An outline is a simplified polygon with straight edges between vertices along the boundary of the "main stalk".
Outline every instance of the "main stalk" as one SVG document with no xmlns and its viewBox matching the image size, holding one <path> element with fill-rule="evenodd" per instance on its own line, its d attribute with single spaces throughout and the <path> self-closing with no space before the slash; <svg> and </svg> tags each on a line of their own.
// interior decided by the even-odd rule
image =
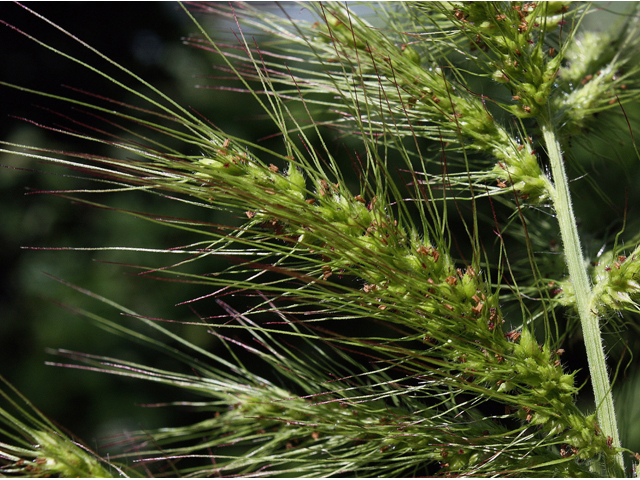
<svg viewBox="0 0 640 480">
<path fill-rule="evenodd" d="M 572 205 L 567 176 L 558 140 L 550 119 L 545 119 L 540 123 L 549 158 L 555 188 L 551 194 L 560 229 L 569 274 L 573 286 L 586 349 L 591 380 L 593 386 L 598 420 L 602 434 L 612 439 L 611 443 L 614 448 L 620 448 L 620 443 L 611 387 L 607 370 L 603 345 L 599 325 L 599 317 L 591 308 L 592 290 L 583 255 Z M 609 473 L 614 476 L 624 476 L 624 464 L 622 454 L 618 453 L 615 464 L 609 466 Z"/>
</svg>

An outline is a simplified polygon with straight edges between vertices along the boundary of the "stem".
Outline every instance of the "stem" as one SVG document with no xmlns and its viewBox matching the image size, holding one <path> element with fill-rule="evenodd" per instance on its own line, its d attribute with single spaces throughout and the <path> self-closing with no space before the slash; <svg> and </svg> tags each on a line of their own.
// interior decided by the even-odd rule
<svg viewBox="0 0 640 480">
<path fill-rule="evenodd" d="M 620 449 L 620 443 L 611 387 L 606 366 L 605 357 L 599 326 L 599 317 L 591 308 L 592 290 L 582 252 L 570 195 L 568 182 L 559 144 L 553 127 L 549 118 L 544 118 L 540 123 L 550 162 L 555 189 L 550 192 L 559 224 L 568 270 L 575 293 L 576 303 L 583 332 L 589 368 L 597 409 L 597 417 L 602 434 L 612 439 L 612 447 Z M 615 464 L 609 466 L 611 475 L 620 476 L 624 471 L 624 464 L 622 453 L 615 455 Z"/>
</svg>

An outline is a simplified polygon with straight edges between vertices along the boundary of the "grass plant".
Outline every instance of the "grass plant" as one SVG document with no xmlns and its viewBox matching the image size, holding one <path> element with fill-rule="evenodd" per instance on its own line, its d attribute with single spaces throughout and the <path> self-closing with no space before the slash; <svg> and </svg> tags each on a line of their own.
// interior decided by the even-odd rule
<svg viewBox="0 0 640 480">
<path fill-rule="evenodd" d="M 184 364 L 182 371 L 89 353 L 56 350 L 61 360 L 50 363 L 168 385 L 198 399 L 174 403 L 202 412 L 198 423 L 127 432 L 118 446 L 92 452 L 49 421 L 5 382 L 0 473 L 13 475 L 112 476 L 118 475 L 225 476 L 621 476 L 633 473 L 634 453 L 621 445 L 610 374 L 621 363 L 608 363 L 603 331 L 618 331 L 638 321 L 640 246 L 632 221 L 607 239 L 580 226 L 572 199 L 576 191 L 606 201 L 608 193 L 596 180 L 571 184 L 572 178 L 590 171 L 575 152 L 612 128 L 632 144 L 637 122 L 626 113 L 640 97 L 638 4 L 605 32 L 586 29 L 581 25 L 598 11 L 590 3 L 550 2 L 394 2 L 370 5 L 310 2 L 296 7 L 314 16 L 310 21 L 295 18 L 290 7 L 277 12 L 251 3 L 185 4 L 179 13 L 192 21 L 196 33 L 184 40 L 188 46 L 208 52 L 217 63 L 216 88 L 245 92 L 269 119 L 281 144 L 268 149 L 260 140 L 230 135 L 192 108 L 183 105 L 66 30 L 34 12 L 46 28 L 57 30 L 84 48 L 84 55 L 69 54 L 16 25 L 2 23 L 68 62 L 73 62 L 122 89 L 133 100 L 127 103 L 74 87 L 67 96 L 29 90 L 16 82 L 2 82 L 5 93 L 16 89 L 74 109 L 55 125 L 37 125 L 80 141 L 120 151 L 112 156 L 3 142 L 1 151 L 59 166 L 70 178 L 91 179 L 95 187 L 54 192 L 94 208 L 115 208 L 93 198 L 135 192 L 211 212 L 213 222 L 117 208 L 122 214 L 181 231 L 189 243 L 161 248 L 103 246 L 91 249 L 165 253 L 164 264 L 128 266 L 140 275 L 204 287 L 209 293 L 186 301 L 201 336 L 215 336 L 217 349 L 204 348 L 174 328 L 171 316 L 156 318 L 64 281 L 58 281 L 120 312 L 120 320 L 71 307 L 106 330 Z M 566 343 L 584 341 L 590 380 L 580 385 L 562 357 Z M 235 35 L 226 39 L 206 27 L 205 18 L 228 19 Z M 585 248 L 585 237 L 606 244 L 596 256 Z M 593 158 L 609 155 L 592 149 Z"/>
</svg>

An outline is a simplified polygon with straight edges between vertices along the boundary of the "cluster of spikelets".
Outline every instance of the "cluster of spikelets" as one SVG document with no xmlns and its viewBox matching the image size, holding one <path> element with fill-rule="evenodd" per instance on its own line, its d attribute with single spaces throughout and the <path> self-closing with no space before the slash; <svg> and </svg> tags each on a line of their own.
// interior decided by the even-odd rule
<svg viewBox="0 0 640 480">
<path fill-rule="evenodd" d="M 376 28 L 341 6 L 313 4 L 319 22 L 282 28 L 282 19 L 244 5 L 194 6 L 286 38 L 286 58 L 298 58 L 308 69 L 286 69 L 274 61 L 279 55 L 251 48 L 240 34 L 246 82 L 257 80 L 268 94 L 271 114 L 282 130 L 288 155 L 274 155 L 285 167 L 266 162 L 239 140 L 228 138 L 182 108 L 158 116 L 172 126 L 140 119 L 139 124 L 197 146 L 202 154 L 189 156 L 123 141 L 116 145 L 141 159 L 120 160 L 81 156 L 81 161 L 48 157 L 52 161 L 98 174 L 120 189 L 128 185 L 164 191 L 207 208 L 229 209 L 245 218 L 241 228 L 193 230 L 204 236 L 205 248 L 188 252 L 195 258 L 239 256 L 239 263 L 222 274 L 196 276 L 198 282 L 236 291 L 256 291 L 265 301 L 240 313 L 219 300 L 230 320 L 222 325 L 208 324 L 232 351 L 234 345 L 265 361 L 279 376 L 275 382 L 171 336 L 213 365 L 179 355 L 197 374 L 187 375 L 99 357 L 72 357 L 100 370 L 164 383 L 202 394 L 208 418 L 197 424 L 130 435 L 135 451 L 129 455 L 145 466 L 181 459 L 191 462 L 180 474 L 304 475 L 525 474 L 576 476 L 598 471 L 598 460 L 612 470 L 620 451 L 602 431 L 596 416 L 577 409 L 574 375 L 563 370 L 559 345 L 550 328 L 537 336 L 534 318 L 506 319 L 503 293 L 482 257 L 477 238 L 471 233 L 472 261 L 462 262 L 453 257 L 445 216 L 434 205 L 437 188 L 457 188 L 466 202 L 483 195 L 501 196 L 514 212 L 524 205 L 555 204 L 558 194 L 554 183 L 543 171 L 529 120 L 555 124 L 563 142 L 589 124 L 595 114 L 638 95 L 637 72 L 630 63 L 634 53 L 635 23 L 630 20 L 613 33 L 576 36 L 575 30 L 587 7 L 562 2 L 528 3 L 435 3 L 395 6 L 384 14 L 389 28 Z M 359 136 L 367 153 L 361 190 L 354 193 L 342 177 L 340 163 L 325 150 L 324 157 L 288 138 L 291 127 L 305 143 L 310 130 L 288 116 L 287 100 L 300 94 L 308 111 L 322 109 L 340 112 L 330 125 Z M 19 451 L 0 444 L 7 473 L 105 476 L 110 472 L 87 452 L 50 429 L 31 431 L 32 447 Z M 593 271 L 593 307 L 634 308 L 640 292 L 635 251 L 625 259 L 614 252 L 603 256 Z M 463 55 L 468 69 L 507 88 L 509 98 L 501 102 L 471 92 L 460 69 L 446 59 L 454 53 Z M 460 167 L 440 178 L 420 151 L 419 140 L 433 140 Z M 405 162 L 418 212 L 410 212 L 393 175 L 386 149 L 396 151 Z M 105 326 L 178 356 L 174 349 L 103 319 L 96 319 Z M 235 73 L 234 56 L 205 36 L 189 42 L 230 59 L 227 68 Z M 359 336 L 346 335 L 318 325 L 323 322 L 368 324 Z M 517 118 L 517 128 L 503 125 L 486 105 L 489 100 Z M 570 281 L 553 283 L 560 304 L 573 304 Z M 267 312 L 281 319 L 281 327 L 260 325 L 250 317 Z M 243 342 L 221 333 L 224 328 L 243 328 L 256 342 Z M 405 138 L 415 138 L 415 152 L 404 145 Z M 77 457 L 83 466 L 68 467 L 68 459 Z M 148 320 L 147 325 L 171 337 L 162 327 Z M 119 122 L 132 119 L 125 113 L 115 113 Z M 276 277 L 259 283 L 266 270 Z M 94 107 L 101 116 L 111 113 L 108 108 Z M 319 100 L 307 93 L 330 94 Z M 584 53 L 583 45 L 598 45 Z M 488 414 L 497 405 L 503 412 Z"/>
<path fill-rule="evenodd" d="M 7 427 L 1 429 L 11 443 L 0 443 L 0 460 L 3 464 L 0 472 L 7 476 L 44 477 L 53 477 L 57 476 L 66 478 L 87 477 L 110 477 L 118 474 L 117 467 L 109 468 L 95 454 L 58 431 L 59 429 L 49 420 L 32 406 L 29 401 L 13 389 L 4 378 L 0 377 L 3 386 L 0 395 L 5 402 L 4 408 L 0 408 L 0 422 Z"/>
<path fill-rule="evenodd" d="M 462 375 L 471 384 L 500 393 L 516 415 L 527 423 L 555 436 L 555 443 L 569 445 L 582 458 L 591 458 L 599 453 L 614 454 L 606 438 L 600 434 L 593 415 L 585 418 L 572 403 L 578 390 L 571 375 L 563 372 L 560 360 L 561 351 L 555 351 L 548 344 L 540 347 L 529 330 L 505 332 L 498 296 L 484 280 L 482 273 L 471 265 L 462 271 L 444 249 L 405 229 L 375 198 L 368 202 L 359 195 L 352 197 L 338 184 L 330 184 L 326 178 L 314 178 L 315 193 L 311 195 L 294 163 L 285 174 L 277 172 L 273 165 L 265 166 L 240 155 L 229 155 L 225 150 L 221 158 L 203 160 L 212 169 L 210 182 L 223 190 L 226 198 L 230 195 L 243 195 L 259 186 L 277 201 L 264 202 L 259 208 L 247 198 L 245 206 L 254 207 L 246 213 L 254 224 L 273 231 L 278 237 L 295 243 L 323 261 L 315 274 L 326 280 L 333 274 L 357 276 L 365 283 L 362 289 L 348 296 L 363 307 L 363 316 L 372 314 L 370 308 L 376 308 L 375 318 L 408 327 L 419 333 L 430 357 L 434 358 L 441 374 Z M 461 455 L 447 452 L 445 463 L 460 472 L 487 458 L 489 454 Z M 235 180 L 226 182 L 227 167 Z M 207 170 L 201 170 L 198 178 L 205 178 Z M 274 416 L 255 414 L 255 418 Z M 229 191 L 229 182 L 236 187 Z"/>
<path fill-rule="evenodd" d="M 607 251 L 598 256 L 591 266 L 590 274 L 594 287 L 591 301 L 593 309 L 603 315 L 624 310 L 637 311 L 638 300 L 640 300 L 640 247 L 638 247 L 628 255 L 616 254 L 615 250 Z M 562 305 L 572 306 L 575 302 L 573 287 L 569 280 L 550 283 L 550 287 L 554 289 L 557 298 Z"/>
</svg>

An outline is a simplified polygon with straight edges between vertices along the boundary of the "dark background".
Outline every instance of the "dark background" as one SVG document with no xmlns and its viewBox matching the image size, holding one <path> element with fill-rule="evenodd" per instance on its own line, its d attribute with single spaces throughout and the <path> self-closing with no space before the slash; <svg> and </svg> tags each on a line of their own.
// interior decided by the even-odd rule
<svg viewBox="0 0 640 480">
<path fill-rule="evenodd" d="M 178 409 L 142 408 L 136 405 L 189 398 L 186 394 L 148 382 L 143 384 L 118 377 L 45 366 L 44 361 L 62 361 L 45 350 L 59 348 L 105 355 L 167 368 L 178 368 L 171 361 L 97 328 L 91 321 L 78 316 L 60 304 L 86 309 L 120 322 L 118 312 L 47 277 L 44 272 L 90 290 L 145 315 L 189 321 L 197 320 L 187 307 L 174 307 L 176 303 L 208 293 L 208 289 L 143 279 L 131 269 L 98 261 L 158 265 L 178 260 L 159 255 L 112 252 L 26 250 L 20 247 L 86 247 L 119 246 L 166 249 L 194 241 L 180 232 L 136 220 L 121 213 L 92 208 L 47 194 L 27 194 L 32 191 L 90 187 L 91 183 L 65 177 L 70 172 L 34 160 L 3 154 L 1 164 L 11 167 L 0 170 L 0 373 L 52 418 L 86 441 L 130 430 L 176 424 L 189 414 Z M 195 30 L 178 3 L 131 2 L 28 3 L 29 7 L 131 70 L 185 106 L 192 107 L 230 133 L 253 140 L 272 133 L 275 129 L 255 118 L 256 108 L 245 94 L 195 88 L 197 84 L 220 84 L 205 77 L 220 74 L 212 69 L 214 57 L 182 44 L 182 38 Z M 140 105 L 141 101 L 81 66 L 55 54 L 6 26 L 0 26 L 0 80 L 52 94 L 87 99 L 66 87 L 75 87 L 117 100 Z M 0 91 L 0 138 L 13 143 L 118 156 L 115 150 L 36 127 L 24 119 L 51 126 L 67 122 L 53 112 L 87 119 L 62 102 L 1 86 Z M 0 3 L 0 19 L 64 51 L 105 69 L 120 79 L 127 77 L 16 4 Z M 214 221 L 216 214 L 146 195 L 126 194 L 114 195 L 91 195 L 88 199 L 120 208 Z M 203 348 L 214 348 L 215 340 L 201 329 L 173 326 L 179 333 Z M 210 27 L 221 30 L 225 25 L 210 17 L 202 19 Z M 202 302 L 197 306 L 211 314 L 212 305 Z M 214 271 L 217 265 L 210 263 L 205 267 Z"/>
<path fill-rule="evenodd" d="M 91 322 L 72 313 L 60 303 L 82 308 L 118 320 L 117 312 L 45 276 L 45 272 L 92 291 L 146 315 L 193 322 L 193 314 L 187 307 L 175 307 L 176 303 L 208 293 L 206 288 L 136 278 L 131 269 L 102 261 L 156 265 L 169 263 L 165 256 L 120 252 L 106 252 L 25 250 L 20 247 L 84 247 L 123 246 L 164 249 L 193 241 L 175 231 L 139 221 L 117 212 L 89 208 L 52 195 L 24 195 L 30 191 L 78 188 L 79 181 L 59 175 L 62 170 L 33 160 L 2 154 L 0 164 L 15 168 L 0 171 L 0 372 L 46 413 L 93 446 L 94 439 L 138 429 L 177 425 L 191 418 L 188 410 L 143 408 L 138 405 L 191 398 L 168 387 L 101 374 L 44 366 L 45 361 L 60 361 L 45 349 L 60 348 L 110 356 L 166 368 L 176 367 L 171 361 L 98 329 Z M 30 2 L 28 6 L 144 78 L 182 104 L 194 108 L 229 133 L 255 141 L 275 132 L 269 123 L 256 119 L 258 109 L 246 94 L 196 88 L 199 84 L 220 84 L 206 77 L 216 74 L 213 56 L 183 45 L 181 38 L 195 30 L 180 6 L 174 3 Z M 137 103 L 137 99 L 82 67 L 50 51 L 5 26 L 0 27 L 0 80 L 58 95 L 75 95 L 64 86 L 76 87 L 125 102 Z M 61 119 L 44 108 L 72 113 L 62 102 L 0 86 L 0 139 L 14 143 L 115 155 L 113 150 L 33 126 L 22 118 L 53 126 Z M 117 72 L 88 51 L 15 4 L 0 3 L 0 19 L 92 64 Z M 617 205 L 623 204 L 625 188 L 631 192 L 629 213 L 637 213 L 638 160 L 629 145 L 621 149 L 623 177 L 595 155 L 586 162 Z M 142 194 L 94 195 L 90 199 L 123 208 L 215 221 L 215 214 Z M 589 194 L 576 198 L 576 208 L 585 230 L 594 231 L 594 250 L 607 228 L 619 226 L 620 213 L 603 206 L 597 195 Z M 619 373 L 627 379 L 617 397 L 622 426 L 637 424 L 640 415 L 635 368 Z M 215 349 L 215 340 L 197 328 L 175 326 L 182 335 L 203 348 Z M 208 17 L 205 25 L 219 33 L 228 31 L 231 25 Z M 640 432 L 626 429 L 628 448 L 640 449 Z M 594 146 L 583 155 L 610 148 L 604 140 L 594 139 Z M 629 337 L 631 351 L 638 352 L 637 331 L 632 327 Z M 201 303 L 198 307 L 212 315 L 213 304 Z M 262 141 L 263 145 L 277 149 L 278 140 Z M 631 118 L 637 106 L 626 107 Z M 617 131 L 622 138 L 629 137 L 626 131 Z M 275 8 L 269 1 L 262 7 Z M 216 270 L 213 262 L 205 268 Z"/>
</svg>

